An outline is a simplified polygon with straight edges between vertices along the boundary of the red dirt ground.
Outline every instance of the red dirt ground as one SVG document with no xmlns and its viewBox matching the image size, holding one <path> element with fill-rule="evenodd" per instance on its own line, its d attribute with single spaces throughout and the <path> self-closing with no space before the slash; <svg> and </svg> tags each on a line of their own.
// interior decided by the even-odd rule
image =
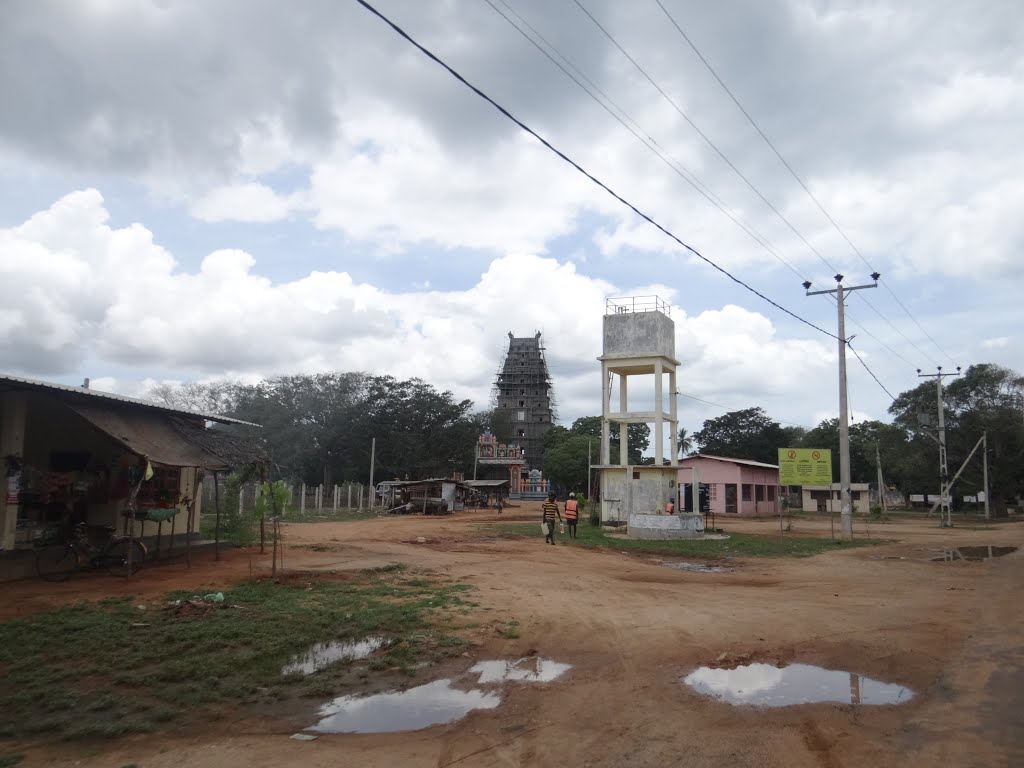
<svg viewBox="0 0 1024 768">
<path fill-rule="evenodd" d="M 949 545 L 1024 545 L 1024 524 L 942 530 L 929 521 L 872 525 L 870 535 L 895 541 L 880 546 L 834 551 L 807 559 L 737 559 L 731 573 L 694 573 L 665 568 L 657 557 L 543 544 L 541 539 L 501 539 L 478 528 L 498 518 L 491 513 L 461 513 L 447 518 L 402 517 L 288 526 L 285 567 L 306 570 L 356 570 L 398 562 L 468 580 L 488 617 L 519 620 L 518 639 L 486 636 L 470 652 L 475 659 L 517 658 L 530 652 L 575 666 L 555 683 L 508 687 L 498 709 L 474 712 L 460 721 L 415 732 L 327 736 L 301 743 L 274 729 L 140 736 L 104 744 L 27 746 L 25 765 L 158 768 L 384 766 L 733 766 L 802 768 L 806 766 L 1024 766 L 1024 653 L 1020 602 L 1024 589 L 1024 551 L 986 562 L 932 562 L 937 550 Z M 817 704 L 776 709 L 738 708 L 699 696 L 678 682 L 690 669 L 719 660 L 813 663 L 909 686 L 918 696 L 898 708 Z M 179 564 L 145 570 L 130 582 L 99 575 L 56 585 L 32 581 L 4 585 L 0 618 L 24 615 L 82 598 L 131 593 L 143 601 L 172 589 L 214 590 L 268 571 L 269 557 L 234 549 L 219 563 L 203 552 L 188 572 Z M 777 521 L 730 521 L 728 530 L 778 535 Z M 795 535 L 828 535 L 830 521 L 795 521 Z"/>
</svg>

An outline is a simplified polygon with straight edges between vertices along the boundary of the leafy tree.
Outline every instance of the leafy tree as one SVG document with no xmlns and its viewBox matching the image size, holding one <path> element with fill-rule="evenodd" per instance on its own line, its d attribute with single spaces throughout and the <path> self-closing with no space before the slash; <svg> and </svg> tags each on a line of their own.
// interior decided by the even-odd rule
<svg viewBox="0 0 1024 768">
<path fill-rule="evenodd" d="M 700 447 L 701 452 L 733 458 L 742 458 L 775 464 L 778 458 L 778 448 L 785 447 L 789 434 L 776 422 L 770 419 L 760 407 L 728 412 L 723 416 L 705 421 L 702 429 L 694 434 L 694 440 Z"/>
<path fill-rule="evenodd" d="M 630 464 L 641 464 L 643 452 L 650 446 L 650 427 L 646 424 L 630 424 L 627 428 L 628 452 L 628 460 Z M 589 416 L 578 418 L 571 427 L 571 433 L 589 436 L 595 440 L 595 453 L 600 445 L 601 433 L 601 416 Z M 609 444 L 612 463 L 618 463 L 619 453 L 619 436 L 618 423 L 612 422 L 610 426 Z M 595 461 L 599 458 L 595 455 Z"/>
</svg>

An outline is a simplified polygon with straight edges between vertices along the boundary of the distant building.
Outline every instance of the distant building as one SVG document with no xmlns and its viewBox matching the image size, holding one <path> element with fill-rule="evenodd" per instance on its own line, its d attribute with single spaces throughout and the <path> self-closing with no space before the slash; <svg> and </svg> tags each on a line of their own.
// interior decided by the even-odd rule
<svg viewBox="0 0 1024 768">
<path fill-rule="evenodd" d="M 521 448 L 525 465 L 532 469 L 541 469 L 543 462 L 543 436 L 551 427 L 554 419 L 552 387 L 546 364 L 540 331 L 531 337 L 516 337 L 509 331 L 509 348 L 495 384 L 495 414 L 493 427 L 501 437 L 513 442 Z"/>
<path fill-rule="evenodd" d="M 693 470 L 697 472 L 699 484 L 708 486 L 708 498 L 711 510 L 716 514 L 759 515 L 778 515 L 779 467 L 775 465 L 744 459 L 722 457 L 706 454 L 697 454 L 679 461 L 679 484 L 681 489 L 692 482 Z M 684 506 L 690 502 L 684 497 Z"/>
<path fill-rule="evenodd" d="M 834 483 L 830 485 L 802 485 L 802 510 L 806 512 L 841 512 L 840 483 Z M 851 483 L 851 501 L 852 511 L 856 514 L 867 514 L 870 510 L 869 483 Z"/>
</svg>

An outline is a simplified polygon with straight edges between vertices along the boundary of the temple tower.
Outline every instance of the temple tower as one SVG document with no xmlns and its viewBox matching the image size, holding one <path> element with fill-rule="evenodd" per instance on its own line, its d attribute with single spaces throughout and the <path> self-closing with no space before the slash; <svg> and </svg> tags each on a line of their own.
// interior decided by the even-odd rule
<svg viewBox="0 0 1024 768">
<path fill-rule="evenodd" d="M 553 396 L 540 331 L 531 337 L 516 337 L 509 331 L 509 347 L 495 383 L 495 414 L 493 427 L 499 438 L 516 443 L 522 448 L 526 466 L 532 469 L 541 469 L 543 461 L 543 437 L 553 424 Z"/>
</svg>

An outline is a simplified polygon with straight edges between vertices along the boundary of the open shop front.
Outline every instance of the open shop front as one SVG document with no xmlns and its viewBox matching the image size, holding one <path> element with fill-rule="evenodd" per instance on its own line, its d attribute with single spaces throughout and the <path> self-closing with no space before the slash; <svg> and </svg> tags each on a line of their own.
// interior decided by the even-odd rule
<svg viewBox="0 0 1024 768">
<path fill-rule="evenodd" d="M 134 536 L 142 539 L 152 555 L 173 553 L 174 547 L 198 538 L 200 503 L 198 488 L 204 470 L 228 469 L 225 461 L 188 438 L 189 433 L 206 429 L 201 416 L 188 419 L 151 407 L 119 402 L 88 402 L 89 398 L 65 398 L 44 391 L 0 391 L 0 453 L 5 465 L 5 484 L 0 506 L 1 545 L 5 552 L 31 549 L 55 530 L 85 522 L 91 540 L 102 541 L 112 530 L 125 535 L 131 526 Z M 127 514 L 134 498 L 134 514 Z"/>
</svg>

